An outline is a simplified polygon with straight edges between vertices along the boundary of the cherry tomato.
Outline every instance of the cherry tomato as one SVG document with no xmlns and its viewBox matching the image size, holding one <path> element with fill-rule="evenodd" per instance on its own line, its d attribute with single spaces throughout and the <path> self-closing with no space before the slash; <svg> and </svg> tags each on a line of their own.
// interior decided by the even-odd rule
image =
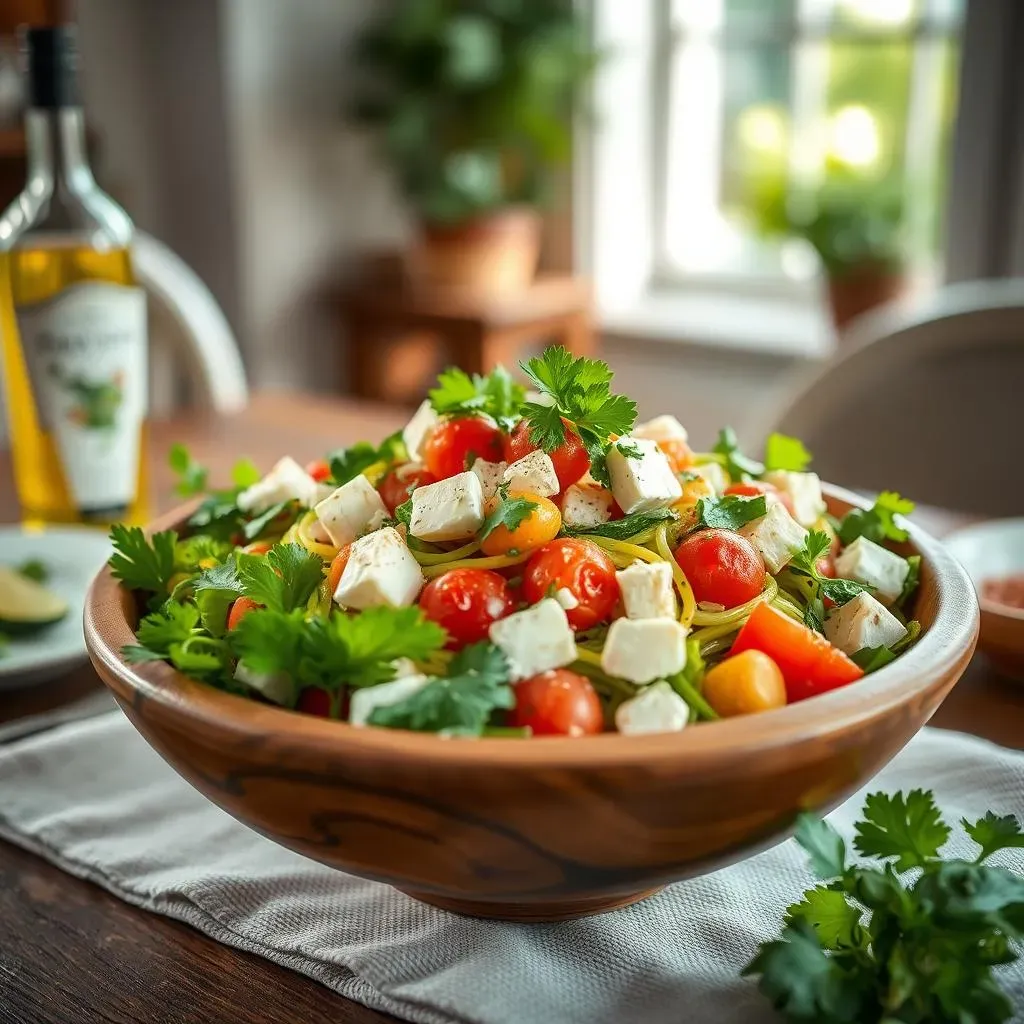
<svg viewBox="0 0 1024 1024">
<path fill-rule="evenodd" d="M 434 429 L 425 445 L 423 455 L 427 468 L 438 481 L 465 471 L 471 455 L 492 462 L 500 461 L 503 454 L 502 435 L 497 426 L 487 419 L 474 416 L 442 420 Z"/>
<path fill-rule="evenodd" d="M 865 673 L 846 654 L 831 644 L 817 632 L 777 611 L 762 602 L 757 606 L 741 629 L 732 647 L 733 655 L 750 650 L 762 651 L 776 663 L 784 678 L 788 702 L 792 703 L 848 684 L 861 678 Z"/>
<path fill-rule="evenodd" d="M 685 441 L 678 439 L 657 440 L 657 445 L 666 456 L 673 471 L 677 474 L 681 473 L 692 466 L 694 462 L 693 452 Z"/>
<path fill-rule="evenodd" d="M 425 617 L 442 626 L 448 633 L 447 649 L 454 650 L 487 639 L 489 626 L 510 613 L 514 607 L 513 597 L 507 581 L 496 572 L 478 569 L 453 569 L 428 583 L 420 595 L 419 604 Z"/>
<path fill-rule="evenodd" d="M 416 487 L 436 482 L 434 475 L 424 468 L 408 463 L 389 471 L 378 484 L 377 489 L 390 514 L 394 514 L 397 507 L 405 502 Z"/>
<path fill-rule="evenodd" d="M 270 551 L 273 545 L 268 542 L 262 542 L 258 541 L 247 545 L 242 550 L 246 553 L 260 555 L 265 555 Z"/>
<path fill-rule="evenodd" d="M 557 476 L 561 490 L 578 481 L 590 469 L 590 460 L 579 436 L 569 421 L 563 418 L 562 422 L 566 429 L 564 442 L 549 454 Z M 539 447 L 530 440 L 528 423 L 523 419 L 513 430 L 505 442 L 505 459 L 514 463 Z"/>
<path fill-rule="evenodd" d="M 765 567 L 761 556 L 750 541 L 736 533 L 722 529 L 706 529 L 693 533 L 686 537 L 676 550 L 674 558 L 687 577 L 697 601 L 714 603 L 729 608 L 746 603 L 762 592 L 765 580 Z"/>
<path fill-rule="evenodd" d="M 562 538 L 550 541 L 532 555 L 525 567 L 523 582 L 523 593 L 526 600 L 533 604 L 563 588 L 567 589 L 577 603 L 575 607 L 566 610 L 566 617 L 574 630 L 586 629 L 610 618 L 620 594 L 614 563 L 602 549 L 591 541 L 575 538 Z"/>
<path fill-rule="evenodd" d="M 773 497 L 779 500 L 792 516 L 794 512 L 794 505 L 789 494 L 780 490 L 772 484 L 761 481 L 748 481 L 746 482 L 732 484 L 724 490 L 724 494 L 733 494 L 748 497 L 755 497 L 762 495 Z"/>
<path fill-rule="evenodd" d="M 752 649 L 731 656 L 709 670 L 704 677 L 702 692 L 707 701 L 720 716 L 727 717 L 764 711 L 784 706 L 787 700 L 784 678 L 779 668 L 769 656 L 761 651 Z"/>
<path fill-rule="evenodd" d="M 336 590 L 349 559 L 351 551 L 351 545 L 344 545 L 338 552 L 332 561 L 328 571 L 327 579 L 329 590 L 332 596 Z"/>
<path fill-rule="evenodd" d="M 296 710 L 319 717 L 332 717 L 332 698 L 329 692 L 320 687 L 309 686 L 302 689 L 296 704 Z"/>
<path fill-rule="evenodd" d="M 517 727 L 529 727 L 535 735 L 563 735 L 575 737 L 600 733 L 605 725 L 601 703 L 590 681 L 581 675 L 566 669 L 554 669 L 524 680 L 515 685 L 516 704 L 510 715 L 510 724 Z"/>
<path fill-rule="evenodd" d="M 561 527 L 561 514 L 558 508 L 550 499 L 528 492 L 519 492 L 514 497 L 526 499 L 536 505 L 513 530 L 501 523 L 479 544 L 484 555 L 493 556 L 507 555 L 515 552 L 525 552 L 539 547 L 554 538 Z M 500 500 L 497 496 L 490 499 L 484 508 L 488 515 L 496 508 Z"/>
<path fill-rule="evenodd" d="M 227 626 L 228 630 L 232 630 L 236 628 L 245 615 L 254 610 L 263 607 L 259 604 L 246 596 L 240 596 L 231 605 L 227 620 Z"/>
<path fill-rule="evenodd" d="M 318 482 L 322 482 L 328 478 L 331 474 L 329 463 L 325 460 L 312 460 L 305 467 L 306 473 Z"/>
</svg>

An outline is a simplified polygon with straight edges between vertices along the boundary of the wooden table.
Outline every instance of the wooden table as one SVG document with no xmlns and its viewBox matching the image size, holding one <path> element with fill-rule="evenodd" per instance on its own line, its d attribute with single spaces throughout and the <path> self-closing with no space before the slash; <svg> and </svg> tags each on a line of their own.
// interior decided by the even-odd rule
<svg viewBox="0 0 1024 1024">
<path fill-rule="evenodd" d="M 74 878 L 9 845 L 0 842 L 0 1024 L 65 1024 L 100 1021 L 112 1024 L 182 1024 L 201 1021 L 222 1024 L 375 1024 L 395 1020 L 339 997 L 313 981 L 260 958 L 216 943 L 189 927 L 127 905 L 92 884 Z M 151 433 L 155 502 L 160 510 L 175 504 L 165 453 L 173 441 L 185 442 L 199 461 L 211 467 L 211 482 L 226 481 L 234 459 L 247 454 L 265 469 L 281 454 L 291 454 L 301 461 L 359 439 L 385 436 L 401 425 L 402 413 L 378 406 L 295 395 L 263 394 L 243 413 L 227 418 L 190 415 L 155 425 Z M 975 733 L 1010 747 L 1024 748 L 1024 690 L 1002 681 L 977 657 L 931 723 Z M 46 709 L 99 685 L 91 669 L 84 668 L 53 686 L 0 697 L 0 722 Z M 7 455 L 0 451 L 0 523 L 17 517 Z M 919 517 L 925 526 L 939 532 L 955 524 L 957 518 L 932 511 Z"/>
</svg>

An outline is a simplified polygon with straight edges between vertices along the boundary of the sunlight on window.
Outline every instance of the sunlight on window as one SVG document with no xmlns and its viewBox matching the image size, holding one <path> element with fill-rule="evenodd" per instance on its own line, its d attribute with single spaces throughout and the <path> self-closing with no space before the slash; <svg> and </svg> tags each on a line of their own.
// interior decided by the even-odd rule
<svg viewBox="0 0 1024 1024">
<path fill-rule="evenodd" d="M 840 0 L 839 7 L 848 15 L 864 24 L 880 27 L 895 28 L 909 23 L 914 12 L 915 0 Z"/>
<path fill-rule="evenodd" d="M 850 167 L 865 169 L 878 164 L 880 152 L 880 137 L 877 119 L 864 105 L 852 104 L 843 107 L 834 113 L 829 120 L 828 131 L 828 155 Z"/>
<path fill-rule="evenodd" d="M 761 104 L 746 108 L 741 114 L 737 123 L 737 134 L 740 142 L 746 150 L 760 154 L 783 155 L 788 143 L 786 124 L 784 114 L 778 107 Z"/>
</svg>

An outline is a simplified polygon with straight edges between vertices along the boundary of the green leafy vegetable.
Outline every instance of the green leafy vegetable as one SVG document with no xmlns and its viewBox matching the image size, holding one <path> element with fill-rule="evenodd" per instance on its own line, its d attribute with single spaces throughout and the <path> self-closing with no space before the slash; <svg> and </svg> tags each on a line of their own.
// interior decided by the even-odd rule
<svg viewBox="0 0 1024 1024">
<path fill-rule="evenodd" d="M 174 564 L 176 573 L 195 573 L 214 563 L 223 562 L 231 553 L 234 547 L 227 541 L 221 540 L 202 534 L 176 541 L 175 547 Z"/>
<path fill-rule="evenodd" d="M 178 480 L 175 486 L 175 492 L 182 497 L 190 497 L 202 493 L 206 488 L 208 473 L 207 468 L 194 461 L 187 447 L 180 443 L 176 443 L 171 446 L 168 457 L 168 461 L 172 471 L 178 475 Z"/>
<path fill-rule="evenodd" d="M 707 527 L 734 530 L 754 520 L 763 517 L 767 512 L 767 504 L 765 496 L 745 497 L 738 495 L 726 495 L 721 498 L 701 498 L 697 504 L 698 523 Z"/>
<path fill-rule="evenodd" d="M 493 418 L 503 430 L 510 431 L 518 419 L 525 397 L 525 388 L 513 380 L 508 371 L 500 366 L 484 377 L 474 374 L 472 377 L 460 369 L 452 367 L 442 372 L 438 379 L 438 386 L 428 393 L 432 407 L 439 415 L 487 415 Z"/>
<path fill-rule="evenodd" d="M 732 427 L 726 427 L 719 431 L 718 439 L 711 451 L 720 457 L 723 465 L 730 478 L 734 483 L 760 476 L 764 471 L 764 466 L 759 462 L 744 455 L 739 448 L 738 440 Z"/>
<path fill-rule="evenodd" d="M 412 509 L 412 500 L 410 496 L 405 502 L 396 507 L 394 515 L 395 522 L 405 525 L 407 529 L 411 525 Z"/>
<path fill-rule="evenodd" d="M 223 641 L 204 635 L 201 627 L 198 609 L 192 604 L 169 601 L 158 611 L 148 615 L 141 621 L 137 631 L 138 645 L 127 645 L 122 648 L 122 655 L 130 664 L 156 660 L 167 660 L 183 673 L 215 684 L 233 688 L 230 681 L 230 650 Z"/>
<path fill-rule="evenodd" d="M 839 537 L 843 545 L 847 546 L 861 536 L 880 544 L 889 541 L 901 542 L 907 539 L 907 532 L 896 519 L 896 515 L 909 515 L 915 507 L 913 502 L 902 498 L 897 492 L 881 492 L 870 510 L 852 509 L 841 520 L 838 530 Z"/>
<path fill-rule="evenodd" d="M 242 458 L 235 463 L 232 469 L 231 476 L 233 485 L 240 491 L 254 485 L 261 479 L 261 473 L 254 463 L 249 458 Z"/>
<path fill-rule="evenodd" d="M 45 584 L 49 578 L 50 572 L 46 564 L 41 559 L 30 559 L 16 567 L 16 571 L 22 576 L 41 584 Z"/>
<path fill-rule="evenodd" d="M 663 523 L 678 521 L 679 516 L 674 510 L 666 508 L 656 508 L 651 510 L 632 513 L 617 520 L 607 522 L 593 527 L 584 528 L 562 527 L 562 533 L 567 536 L 578 537 L 590 537 L 597 536 L 617 540 L 627 540 Z"/>
<path fill-rule="evenodd" d="M 778 433 L 771 433 L 767 439 L 765 448 L 764 471 L 789 471 L 802 472 L 807 470 L 812 458 L 811 454 L 799 439 Z"/>
<path fill-rule="evenodd" d="M 285 501 L 272 506 L 261 513 L 245 521 L 242 527 L 242 532 L 246 540 L 251 542 L 257 539 L 266 532 L 271 525 L 281 516 L 287 512 L 294 511 L 295 503 L 291 501 Z"/>
<path fill-rule="evenodd" d="M 921 555 L 909 555 L 906 560 L 908 563 L 908 573 L 900 594 L 895 603 L 898 607 L 902 608 L 917 589 L 920 581 Z"/>
<path fill-rule="evenodd" d="M 130 588 L 162 594 L 167 592 L 169 582 L 174 572 L 175 545 L 178 535 L 173 531 L 165 531 L 155 534 L 148 541 L 141 528 L 122 524 L 114 524 L 110 531 L 110 538 L 115 551 L 108 563 L 114 576 Z"/>
<path fill-rule="evenodd" d="M 895 659 L 896 655 L 890 648 L 883 646 L 874 648 L 863 648 L 854 653 L 850 658 L 867 674 L 874 672 L 888 664 Z"/>
<path fill-rule="evenodd" d="M 853 580 L 823 576 L 817 563 L 831 548 L 831 538 L 823 531 L 810 531 L 801 550 L 794 555 L 788 567 L 789 571 L 796 576 L 809 578 L 813 584 L 808 595 L 804 618 L 805 624 L 819 632 L 823 632 L 824 600 L 829 599 L 839 607 L 870 588 Z"/>
<path fill-rule="evenodd" d="M 266 555 L 262 556 L 238 552 L 235 557 L 235 569 L 243 594 L 257 603 L 273 611 L 286 612 L 305 607 L 306 603 L 319 586 L 323 577 L 323 561 L 298 543 L 275 544 Z"/>
<path fill-rule="evenodd" d="M 691 638 L 686 640 L 687 660 L 683 670 L 668 677 L 667 681 L 689 706 L 691 721 L 701 720 L 710 721 L 718 719 L 718 715 L 702 695 L 702 687 L 706 666 L 700 651 L 700 646 L 698 641 Z"/>
<path fill-rule="evenodd" d="M 391 464 L 404 458 L 406 453 L 400 430 L 387 437 L 378 447 L 366 442 L 358 442 L 351 447 L 334 452 L 329 458 L 331 477 L 329 483 L 336 487 L 343 485 L 362 473 L 371 466 L 379 462 Z"/>
<path fill-rule="evenodd" d="M 844 841 L 829 824 L 803 815 L 796 830 L 796 839 L 810 854 L 812 869 L 827 883 L 810 890 L 787 911 L 781 938 L 765 942 L 743 973 L 758 976 L 760 990 L 789 1021 L 812 1024 L 998 1024 L 1011 1018 L 1014 1006 L 997 985 L 993 967 L 1014 962 L 1019 956 L 1011 945 L 1024 939 L 1024 880 L 1007 870 L 982 863 L 996 850 L 1024 847 L 1024 834 L 1017 818 L 989 813 L 977 821 L 960 823 L 981 849 L 975 860 L 943 860 L 940 854 L 949 834 L 931 794 L 918 789 L 906 795 L 874 793 L 865 800 L 864 819 L 856 825 L 855 849 L 886 862 L 882 868 L 847 863 Z"/>
<path fill-rule="evenodd" d="M 499 526 L 504 526 L 510 531 L 514 530 L 522 524 L 538 506 L 536 502 L 520 496 L 509 496 L 509 487 L 506 483 L 498 488 L 498 502 L 493 511 L 488 514 L 476 538 L 482 542 Z"/>
<path fill-rule="evenodd" d="M 453 658 L 447 676 L 433 679 L 430 683 L 404 700 L 389 706 L 378 707 L 371 713 L 369 721 L 371 725 L 443 733 L 449 735 L 481 735 L 494 710 L 514 707 L 515 699 L 509 680 L 509 667 L 504 655 L 496 646 L 483 642 L 466 647 Z"/>
<path fill-rule="evenodd" d="M 206 534 L 219 540 L 228 541 L 241 531 L 245 516 L 238 507 L 235 492 L 216 492 L 207 497 L 190 517 L 187 525 L 195 530 L 201 530 Z"/>
</svg>

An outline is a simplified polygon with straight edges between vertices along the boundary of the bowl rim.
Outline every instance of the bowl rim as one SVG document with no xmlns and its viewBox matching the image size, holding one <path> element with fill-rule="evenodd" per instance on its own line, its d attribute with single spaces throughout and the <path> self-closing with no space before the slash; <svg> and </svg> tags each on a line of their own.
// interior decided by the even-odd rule
<svg viewBox="0 0 1024 1024">
<path fill-rule="evenodd" d="M 943 543 L 949 548 L 955 559 L 959 560 L 955 549 L 957 542 L 967 538 L 979 537 L 983 540 L 994 535 L 1002 534 L 1007 531 L 1017 531 L 1024 537 L 1024 517 L 1015 516 L 990 519 L 964 526 L 953 531 L 944 538 Z M 980 608 L 988 615 L 995 616 L 1010 621 L 1024 623 L 1024 608 L 1017 608 L 986 598 L 975 585 Z M 974 577 L 971 570 L 963 565 L 973 585 Z"/>
<path fill-rule="evenodd" d="M 911 544 L 920 554 L 935 587 L 935 614 L 931 624 L 914 646 L 891 664 L 852 685 L 770 712 L 718 721 L 714 728 L 635 736 L 607 733 L 582 739 L 567 737 L 538 737 L 526 742 L 497 737 L 447 738 L 428 733 L 358 727 L 257 702 L 192 680 L 163 661 L 131 665 L 120 659 L 120 646 L 137 642 L 128 618 L 131 598 L 105 566 L 94 579 L 86 599 L 84 623 L 87 648 L 101 676 L 122 705 L 143 718 L 157 712 L 166 726 L 188 734 L 200 729 L 240 743 L 265 742 L 294 743 L 294 751 L 310 761 L 347 754 L 397 759 L 407 762 L 476 766 L 490 762 L 508 768 L 573 768 L 614 765 L 654 766 L 683 759 L 695 767 L 761 751 L 769 751 L 855 730 L 928 692 L 951 671 L 962 672 L 974 651 L 979 631 L 979 605 L 968 573 L 939 542 L 911 522 L 906 524 Z M 147 534 L 178 526 L 198 503 L 192 501 L 169 512 L 147 527 Z M 829 484 L 822 487 L 831 505 L 870 507 L 862 497 Z"/>
</svg>

